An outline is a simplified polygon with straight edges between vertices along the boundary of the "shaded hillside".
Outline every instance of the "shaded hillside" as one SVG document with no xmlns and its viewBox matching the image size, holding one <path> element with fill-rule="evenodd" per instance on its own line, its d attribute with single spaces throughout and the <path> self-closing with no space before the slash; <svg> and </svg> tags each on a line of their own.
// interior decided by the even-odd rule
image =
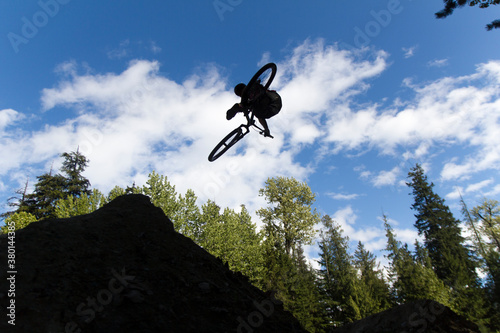
<svg viewBox="0 0 500 333">
<path fill-rule="evenodd" d="M 417 300 L 382 312 L 368 317 L 332 331 L 334 333 L 428 333 L 480 333 L 479 328 L 473 323 L 460 316 L 447 307 L 437 302 L 428 300 Z"/>
<path fill-rule="evenodd" d="M 9 325 L 5 316 L 0 322 L 0 332 L 128 332 L 305 332 L 292 315 L 284 310 L 280 302 L 251 285 L 245 277 L 231 271 L 217 259 L 187 238 L 175 232 L 172 224 L 159 208 L 154 207 L 145 195 L 127 195 L 116 199 L 94 213 L 69 219 L 49 220 L 33 223 L 24 229 L 17 231 L 15 236 L 15 285 L 11 285 L 5 268 L 0 273 L 0 306 L 5 310 L 13 298 L 15 302 L 15 326 Z M 2 268 L 7 262 L 7 235 L 1 235 L 0 242 Z M 15 298 L 6 291 L 15 287 Z"/>
</svg>

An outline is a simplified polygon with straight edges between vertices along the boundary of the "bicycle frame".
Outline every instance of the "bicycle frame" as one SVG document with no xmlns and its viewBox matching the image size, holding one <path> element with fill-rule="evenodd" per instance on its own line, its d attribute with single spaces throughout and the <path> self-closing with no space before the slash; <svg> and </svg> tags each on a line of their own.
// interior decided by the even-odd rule
<svg viewBox="0 0 500 333">
<path fill-rule="evenodd" d="M 247 124 L 246 125 L 244 124 L 240 125 L 240 127 L 244 127 L 246 130 L 246 132 L 242 135 L 246 135 L 249 131 L 249 128 L 252 126 L 259 130 L 259 134 L 263 135 L 262 134 L 264 133 L 264 129 L 258 126 L 255 122 L 254 117 L 255 117 L 251 109 L 246 110 L 248 111 L 243 111 L 244 115 L 247 120 Z"/>
</svg>

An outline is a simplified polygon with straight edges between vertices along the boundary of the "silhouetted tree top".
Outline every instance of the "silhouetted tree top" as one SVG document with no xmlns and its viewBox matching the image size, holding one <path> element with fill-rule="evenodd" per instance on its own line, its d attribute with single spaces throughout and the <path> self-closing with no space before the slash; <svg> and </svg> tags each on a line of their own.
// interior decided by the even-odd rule
<svg viewBox="0 0 500 333">
<path fill-rule="evenodd" d="M 435 14 L 437 18 L 444 18 L 452 14 L 456 8 L 465 6 L 467 4 L 472 7 L 477 6 L 480 8 L 487 8 L 492 5 L 496 5 L 500 4 L 500 0 L 443 0 L 445 4 L 445 8 Z M 485 26 L 488 31 L 489 31 L 495 28 L 500 28 L 500 20 L 495 20 Z"/>
</svg>

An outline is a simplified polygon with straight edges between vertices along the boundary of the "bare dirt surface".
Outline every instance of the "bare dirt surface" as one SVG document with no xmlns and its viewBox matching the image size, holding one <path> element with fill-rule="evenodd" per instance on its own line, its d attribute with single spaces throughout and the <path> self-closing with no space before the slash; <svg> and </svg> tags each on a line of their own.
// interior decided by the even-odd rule
<svg viewBox="0 0 500 333">
<path fill-rule="evenodd" d="M 54 332 L 125 332 L 129 333 L 175 332 L 305 332 L 294 317 L 284 310 L 281 303 L 250 284 L 245 277 L 228 269 L 222 262 L 205 251 L 189 239 L 175 232 L 172 224 L 159 208 L 153 207 L 148 197 L 140 195 L 127 195 L 116 199 L 94 213 L 68 219 L 48 220 L 34 223 L 15 233 L 15 260 L 13 269 L 6 267 L 9 239 L 7 235 L 0 236 L 0 300 L 1 310 L 0 332 L 46 333 Z"/>
</svg>

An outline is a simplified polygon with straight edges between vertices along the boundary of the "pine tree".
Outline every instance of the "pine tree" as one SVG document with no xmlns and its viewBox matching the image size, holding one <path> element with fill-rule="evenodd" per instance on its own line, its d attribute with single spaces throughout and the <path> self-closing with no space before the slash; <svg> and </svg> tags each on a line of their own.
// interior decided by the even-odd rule
<svg viewBox="0 0 500 333">
<path fill-rule="evenodd" d="M 424 243 L 430 257 L 437 276 L 449 286 L 453 288 L 458 288 L 466 286 L 476 286 L 478 281 L 477 275 L 475 271 L 476 266 L 468 249 L 464 244 L 464 239 L 461 234 L 460 221 L 454 218 L 449 208 L 444 202 L 445 201 L 433 192 L 434 183 L 429 184 L 421 166 L 417 164 L 408 174 L 410 181 L 406 184 L 412 188 L 412 193 L 414 197 L 414 202 L 411 208 L 416 211 L 415 215 L 416 219 L 415 225 L 419 234 L 424 236 Z"/>
<path fill-rule="evenodd" d="M 364 300 L 360 302 L 360 308 L 361 316 L 365 317 L 370 315 L 387 309 L 391 307 L 389 287 L 385 280 L 382 270 L 380 270 L 375 257 L 371 252 L 366 250 L 360 240 L 354 255 L 354 266 L 360 273 L 360 281 L 362 285 L 360 289 L 364 291 L 364 295 L 361 296 Z"/>
<path fill-rule="evenodd" d="M 33 193 L 28 194 L 24 203 L 24 206 L 20 206 L 20 209 L 29 213 L 35 216 L 37 220 L 56 217 L 55 210 L 55 205 L 57 201 L 66 197 L 67 193 L 67 179 L 60 174 L 54 175 L 48 173 L 37 177 L 37 181 Z"/>
<path fill-rule="evenodd" d="M 51 170 L 47 173 L 37 177 L 37 181 L 33 193 L 23 195 L 23 201 L 20 202 L 17 212 L 25 211 L 35 216 L 38 220 L 48 218 L 56 218 L 55 209 L 57 201 L 65 198 L 69 196 L 77 197 L 91 193 L 88 189 L 90 182 L 82 176 L 88 161 L 84 156 L 78 152 L 64 153 L 60 155 L 64 158 L 62 169 L 66 176 L 59 174 L 53 175 Z"/>
<path fill-rule="evenodd" d="M 484 199 L 482 203 L 469 211 L 463 199 L 461 199 L 462 211 L 468 224 L 471 236 L 470 239 L 473 244 L 475 252 L 480 259 L 482 272 L 486 274 L 485 296 L 487 299 L 486 303 L 489 307 L 487 310 L 485 324 L 492 331 L 500 330 L 500 230 L 500 203 L 495 200 Z"/>
<path fill-rule="evenodd" d="M 92 193 L 89 189 L 90 185 L 90 181 L 84 177 L 82 175 L 89 162 L 89 160 L 77 150 L 76 152 L 64 153 L 60 156 L 64 158 L 61 170 L 66 176 L 67 187 L 66 188 L 66 195 L 69 196 L 78 197 L 84 195 L 89 195 Z"/>
<path fill-rule="evenodd" d="M 297 255 L 294 259 L 295 264 L 291 266 L 293 272 L 289 281 L 288 296 L 288 300 L 285 305 L 287 310 L 291 312 L 300 322 L 304 328 L 310 332 L 323 332 L 327 325 L 327 314 L 321 303 L 322 298 L 317 285 L 317 277 L 315 272 L 307 261 L 301 246 L 297 246 Z"/>
<path fill-rule="evenodd" d="M 27 211 L 28 208 L 26 203 L 27 197 L 27 191 L 29 183 L 29 177 L 26 181 L 24 188 L 16 190 L 16 194 L 20 196 L 21 197 L 14 196 L 8 199 L 6 204 L 10 207 L 17 207 L 14 211 L 6 212 L 0 215 L 1 218 L 6 218 L 16 213 L 17 212 L 23 212 Z"/>
<path fill-rule="evenodd" d="M 450 305 L 450 296 L 447 288 L 432 269 L 421 264 L 415 260 L 408 248 L 407 244 L 403 244 L 396 239 L 396 235 L 387 220 L 387 216 L 383 216 L 386 231 L 387 243 L 386 250 L 390 253 L 386 256 L 389 260 L 390 265 L 388 269 L 389 275 L 392 285 L 391 297 L 398 304 L 419 299 L 429 299 L 437 301 L 445 305 Z M 428 261 L 424 258 L 420 260 Z"/>
<path fill-rule="evenodd" d="M 352 322 L 361 318 L 361 313 L 359 309 L 359 304 L 356 300 L 359 293 L 357 289 L 360 287 L 357 277 L 356 271 L 352 263 L 353 259 L 349 252 L 349 237 L 342 235 L 343 231 L 340 225 L 333 220 L 327 215 L 321 219 L 325 229 L 320 234 L 319 249 L 320 247 L 320 258 L 319 263 L 321 267 L 319 271 L 319 285 L 328 317 L 334 326 L 341 326 L 346 323 Z"/>
</svg>

